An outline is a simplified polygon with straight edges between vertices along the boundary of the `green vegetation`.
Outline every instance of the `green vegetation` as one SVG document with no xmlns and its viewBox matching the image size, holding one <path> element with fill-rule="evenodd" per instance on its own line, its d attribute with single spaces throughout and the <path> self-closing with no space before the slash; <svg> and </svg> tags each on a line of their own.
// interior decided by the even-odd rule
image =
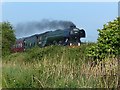
<svg viewBox="0 0 120 90">
<path fill-rule="evenodd" d="M 120 42 L 119 32 L 118 19 L 117 19 L 112 22 L 106 23 L 101 31 L 99 28 L 99 35 L 97 43 L 83 43 L 80 47 L 58 46 L 50 46 L 42 48 L 37 47 L 37 46 L 33 48 L 21 53 L 16 53 L 10 54 L 9 55 L 10 43 L 15 40 L 12 27 L 11 29 L 9 28 L 12 26 L 8 23 L 5 23 L 3 31 L 3 40 L 2 42 L 4 46 L 2 47 L 3 51 L 3 56 L 4 54 L 2 65 L 2 87 L 5 88 L 48 88 L 46 87 L 53 88 L 104 88 L 117 88 L 118 86 L 118 81 L 119 77 L 118 70 L 118 60 L 117 56 L 119 56 L 120 54 L 119 42 Z M 10 31 L 10 35 L 6 32 Z M 6 31 L 8 30 L 6 29 L 10 29 L 11 30 Z"/>
<path fill-rule="evenodd" d="M 0 90 L 2 87 L 2 61 L 0 57 Z"/>
<path fill-rule="evenodd" d="M 103 29 L 98 29 L 99 35 L 96 45 L 95 45 L 90 48 L 89 48 L 88 52 L 88 56 L 91 56 L 98 59 L 103 59 L 108 56 L 115 57 L 118 55 L 120 55 L 120 33 L 119 22 L 119 18 L 118 18 L 113 21 L 107 23 L 109 24 L 104 24 L 103 27 Z"/>
<path fill-rule="evenodd" d="M 10 54 L 10 48 L 13 43 L 14 45 L 15 39 L 15 37 L 13 27 L 9 22 L 2 22 L 4 23 L 0 23 L 0 27 L 2 30 L 1 29 L 2 33 L 2 55 L 4 56 Z"/>
<path fill-rule="evenodd" d="M 84 55 L 86 47 L 89 47 L 93 44 L 85 44 L 80 47 L 73 47 L 55 46 L 51 46 L 43 48 L 34 48 L 23 53 L 15 53 L 3 58 L 3 72 L 2 83 L 3 87 L 16 88 L 31 88 L 35 87 L 36 88 L 40 87 L 59 88 L 69 87 L 74 88 L 108 88 L 108 87 L 112 88 L 116 88 L 118 84 L 117 67 L 117 59 L 115 58 L 107 58 L 101 61 L 102 62 L 97 62 L 96 66 L 94 66 L 92 61 Z"/>
</svg>

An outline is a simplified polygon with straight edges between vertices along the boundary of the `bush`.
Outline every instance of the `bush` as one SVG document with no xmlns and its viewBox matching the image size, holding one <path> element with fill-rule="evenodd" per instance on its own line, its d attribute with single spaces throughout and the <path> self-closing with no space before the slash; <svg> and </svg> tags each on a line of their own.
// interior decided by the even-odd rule
<svg viewBox="0 0 120 90">
<path fill-rule="evenodd" d="M 15 42 L 15 38 L 16 40 L 14 33 L 14 31 L 12 25 L 8 22 L 2 22 L 4 23 L 0 23 L 0 28 L 2 29 L 2 55 L 4 56 L 10 54 L 10 49 L 12 44 L 13 45 Z M 3 28 L 1 28 L 1 27 L 2 27 Z"/>
<path fill-rule="evenodd" d="M 94 57 L 94 59 L 102 59 L 108 56 L 114 57 L 118 55 L 120 55 L 120 47 L 119 49 L 120 43 L 120 33 L 119 29 L 120 31 L 119 26 L 119 18 L 118 18 L 113 21 L 107 23 L 109 24 L 104 24 L 103 27 L 103 29 L 98 29 L 99 35 L 99 37 L 98 37 L 96 45 L 95 45 L 88 49 L 88 53 L 87 55 L 91 57 Z"/>
<path fill-rule="evenodd" d="M 26 53 L 25 57 L 26 61 L 42 60 L 44 60 L 42 59 L 46 57 L 46 59 L 49 59 L 47 60 L 54 58 L 56 58 L 56 60 L 60 60 L 58 59 L 61 58 L 64 53 L 64 58 L 68 60 L 74 60 L 72 59 L 79 60 L 81 57 L 81 59 L 85 57 L 87 58 L 86 55 L 86 47 L 89 47 L 94 44 L 90 43 L 92 44 L 87 43 L 89 44 L 83 44 L 79 47 L 75 47 L 65 46 L 57 46 L 53 45 L 55 46 L 50 46 L 42 48 L 40 48 L 37 46 L 26 51 L 25 53 Z"/>
</svg>

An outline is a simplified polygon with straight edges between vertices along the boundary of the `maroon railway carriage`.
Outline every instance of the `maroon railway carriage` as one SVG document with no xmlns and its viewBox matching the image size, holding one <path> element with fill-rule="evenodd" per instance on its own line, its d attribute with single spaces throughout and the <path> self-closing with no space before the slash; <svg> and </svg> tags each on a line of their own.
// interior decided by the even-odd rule
<svg viewBox="0 0 120 90">
<path fill-rule="evenodd" d="M 24 50 L 24 39 L 17 39 L 14 45 L 12 46 L 11 51 L 15 53 L 16 52 L 23 52 Z"/>
</svg>

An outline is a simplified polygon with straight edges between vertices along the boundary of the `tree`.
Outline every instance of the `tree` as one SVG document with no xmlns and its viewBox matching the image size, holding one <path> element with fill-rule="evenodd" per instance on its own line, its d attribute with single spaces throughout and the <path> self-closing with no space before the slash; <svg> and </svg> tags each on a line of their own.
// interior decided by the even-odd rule
<svg viewBox="0 0 120 90">
<path fill-rule="evenodd" d="M 9 22 L 2 22 L 1 24 L 0 22 L 0 27 L 2 27 L 1 30 L 2 28 L 1 32 L 2 30 L 2 54 L 3 56 L 9 54 L 10 52 L 11 45 L 15 43 L 15 38 L 16 40 L 14 32 L 13 27 Z"/>
<path fill-rule="evenodd" d="M 120 18 L 115 19 L 114 21 L 108 22 L 109 23 L 103 25 L 103 29 L 98 29 L 99 34 L 98 36 L 100 37 L 98 37 L 96 45 L 95 45 L 88 49 L 88 51 L 87 55 L 95 58 L 96 60 L 96 58 L 101 59 L 105 58 L 105 57 L 109 56 L 113 57 L 114 56 L 120 55 L 120 35 L 119 20 Z"/>
</svg>

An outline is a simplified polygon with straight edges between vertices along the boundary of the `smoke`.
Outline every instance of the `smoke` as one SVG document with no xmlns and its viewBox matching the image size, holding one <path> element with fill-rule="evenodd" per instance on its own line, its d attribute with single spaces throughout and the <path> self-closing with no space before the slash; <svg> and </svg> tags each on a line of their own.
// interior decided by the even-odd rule
<svg viewBox="0 0 120 90">
<path fill-rule="evenodd" d="M 53 30 L 60 29 L 64 29 L 68 28 L 72 25 L 75 25 L 70 21 L 61 21 L 55 20 L 51 21 L 47 19 L 43 19 L 43 20 L 39 22 L 35 21 L 32 22 L 22 23 L 17 24 L 15 28 L 16 32 L 16 36 L 18 37 L 22 37 L 27 36 L 34 34 L 38 34 L 42 32 Z"/>
</svg>

